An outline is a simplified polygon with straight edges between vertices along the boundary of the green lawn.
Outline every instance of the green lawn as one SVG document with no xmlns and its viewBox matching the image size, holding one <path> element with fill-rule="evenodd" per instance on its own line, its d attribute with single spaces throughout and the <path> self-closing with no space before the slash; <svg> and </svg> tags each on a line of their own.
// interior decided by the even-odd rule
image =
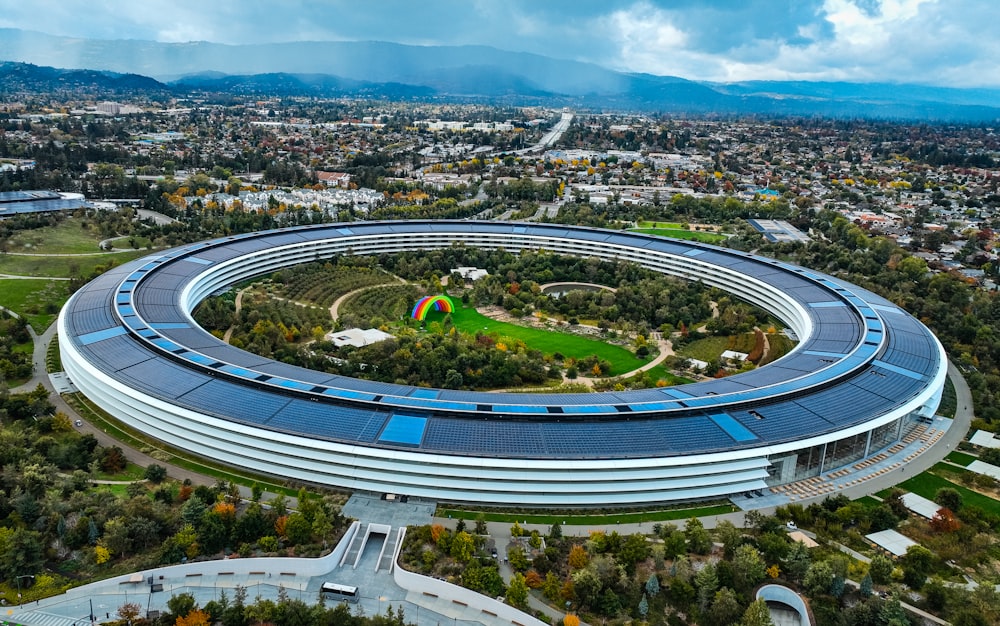
<svg viewBox="0 0 1000 626">
<path fill-rule="evenodd" d="M 77 275 L 89 275 L 97 265 L 106 265 L 111 261 L 119 265 L 150 253 L 147 249 L 120 253 L 108 253 L 95 255 L 77 256 L 34 256 L 0 255 L 0 274 L 6 274 L 24 276 L 51 277 L 60 277 L 67 278 Z"/>
<path fill-rule="evenodd" d="M 687 230 L 682 223 L 657 221 L 649 221 L 641 220 L 636 223 L 638 228 L 659 229 L 682 230 Z"/>
<path fill-rule="evenodd" d="M 715 243 L 726 240 L 725 236 L 719 234 L 706 232 L 683 230 L 685 229 L 658 228 L 640 228 L 636 229 L 631 229 L 630 232 L 634 232 L 673 238 L 677 239 L 692 240 L 707 243 Z"/>
<path fill-rule="evenodd" d="M 517 325 L 493 320 L 479 313 L 474 308 L 461 308 L 451 314 L 454 325 L 462 332 L 475 333 L 480 331 L 520 340 L 528 346 L 545 354 L 561 353 L 566 357 L 584 358 L 591 355 L 596 355 L 612 364 L 610 375 L 615 376 L 634 370 L 647 362 L 637 357 L 627 349 L 598 340 L 560 332 L 524 327 Z M 434 311 L 427 316 L 428 321 L 441 321 L 445 314 Z"/>
<path fill-rule="evenodd" d="M 0 279 L 0 304 L 26 318 L 31 327 L 38 333 L 43 332 L 54 320 L 62 306 L 69 297 L 67 281 L 39 279 Z"/>
<path fill-rule="evenodd" d="M 976 456 L 956 451 L 955 451 L 948 454 L 945 458 L 949 461 L 956 464 L 964 466 L 970 465 L 973 461 L 978 460 Z"/>
<path fill-rule="evenodd" d="M 691 358 L 707 362 L 711 362 L 717 360 L 728 347 L 729 337 L 708 337 L 706 338 L 693 341 L 676 349 L 677 354 L 684 358 Z"/>
<path fill-rule="evenodd" d="M 977 507 L 994 515 L 1000 515 L 1000 501 L 981 494 L 929 472 L 925 472 L 898 485 L 901 488 L 932 500 L 938 489 L 945 488 L 953 488 L 961 494 L 963 505 Z M 948 468 L 955 471 L 957 468 Z"/>
<path fill-rule="evenodd" d="M 551 525 L 557 523 L 573 526 L 601 525 L 679 520 L 731 513 L 737 510 L 733 505 L 724 504 L 695 508 L 685 508 L 656 511 L 645 511 L 599 514 L 540 514 L 483 512 L 454 509 L 439 509 L 436 514 L 439 517 L 473 520 L 482 515 L 487 521 L 494 522 L 512 523 L 518 521 L 522 523 Z"/>
<path fill-rule="evenodd" d="M 656 365 L 645 373 L 655 380 L 665 380 L 671 385 L 680 385 L 695 382 L 692 380 L 684 377 L 678 376 L 674 374 L 661 365 Z"/>
<path fill-rule="evenodd" d="M 101 471 L 94 475 L 94 479 L 101 480 L 126 481 L 135 481 L 144 479 L 145 468 L 130 462 L 129 462 L 124 471 L 112 474 Z"/>
<path fill-rule="evenodd" d="M 69 218 L 54 226 L 31 229 L 17 232 L 8 240 L 8 251 L 16 253 L 51 254 L 67 254 L 100 253 L 99 244 L 103 238 L 100 233 L 90 229 L 82 227 L 83 222 L 77 219 Z M 124 240 L 118 243 L 128 243 Z"/>
<path fill-rule="evenodd" d="M 867 509 L 876 507 L 881 505 L 883 503 L 881 501 L 871 496 L 865 496 L 855 501 L 857 502 Z"/>
</svg>

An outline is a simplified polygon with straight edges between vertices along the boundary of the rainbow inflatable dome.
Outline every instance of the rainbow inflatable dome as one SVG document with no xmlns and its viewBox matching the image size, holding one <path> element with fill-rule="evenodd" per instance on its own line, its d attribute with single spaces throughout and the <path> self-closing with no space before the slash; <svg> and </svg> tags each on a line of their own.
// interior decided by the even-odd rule
<svg viewBox="0 0 1000 626">
<path fill-rule="evenodd" d="M 423 321 L 432 307 L 439 312 L 451 313 L 455 310 L 449 297 L 442 295 L 425 296 L 418 300 L 412 310 L 411 317 L 419 321 Z"/>
</svg>

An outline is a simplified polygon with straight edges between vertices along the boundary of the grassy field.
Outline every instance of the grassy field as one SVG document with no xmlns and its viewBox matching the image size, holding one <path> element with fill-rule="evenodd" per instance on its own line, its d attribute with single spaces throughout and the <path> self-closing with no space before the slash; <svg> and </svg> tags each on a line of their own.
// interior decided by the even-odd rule
<svg viewBox="0 0 1000 626">
<path fill-rule="evenodd" d="M 99 243 L 103 239 L 98 231 L 82 227 L 83 222 L 71 218 L 64 220 L 55 226 L 20 231 L 16 232 L 8 241 L 8 251 L 15 253 L 50 254 L 69 254 L 100 253 Z"/>
<path fill-rule="evenodd" d="M 661 365 L 657 365 L 647 371 L 647 374 L 655 380 L 665 380 L 671 385 L 680 385 L 695 382 L 691 379 L 685 378 L 674 374 Z"/>
<path fill-rule="evenodd" d="M 145 468 L 130 462 L 129 462 L 124 471 L 112 474 L 101 471 L 94 475 L 94 478 L 98 480 L 125 481 L 135 481 L 144 479 Z"/>
<path fill-rule="evenodd" d="M 685 358 L 691 358 L 707 362 L 711 362 L 717 360 L 728 347 L 729 337 L 709 337 L 702 339 L 696 340 L 681 347 L 676 349 L 678 355 Z"/>
<path fill-rule="evenodd" d="M 637 228 L 652 229 L 687 230 L 682 223 L 657 221 L 647 221 L 641 220 L 636 223 Z"/>
<path fill-rule="evenodd" d="M 963 505 L 975 506 L 994 515 L 1000 515 L 1000 501 L 996 500 L 967 488 L 929 471 L 920 474 L 898 485 L 902 489 L 915 493 L 929 499 L 933 499 L 938 489 L 945 488 L 953 488 L 961 494 Z M 956 468 L 948 466 L 939 470 L 943 473 L 962 472 Z M 937 464 L 931 471 L 939 471 Z"/>
<path fill-rule="evenodd" d="M 967 466 L 977 459 L 975 456 L 957 451 L 955 451 L 948 454 L 945 458 L 949 461 L 958 465 Z"/>
<path fill-rule="evenodd" d="M 599 514 L 540 514 L 518 513 L 483 512 L 454 509 L 438 509 L 436 516 L 459 519 L 474 520 L 481 514 L 487 521 L 494 522 L 512 523 L 518 521 L 522 523 L 551 525 L 556 523 L 573 526 L 604 525 L 623 523 L 638 523 L 679 520 L 731 513 L 737 510 L 735 506 L 727 504 L 694 508 L 671 509 L 658 511 L 645 511 Z"/>
<path fill-rule="evenodd" d="M 43 332 L 54 320 L 58 312 L 69 296 L 67 281 L 39 279 L 0 279 L 0 304 L 26 318 L 31 327 L 38 333 Z"/>
<path fill-rule="evenodd" d="M 66 278 L 76 275 L 89 275 L 97 265 L 106 265 L 112 260 L 117 266 L 150 253 L 147 249 L 120 253 L 107 253 L 95 255 L 77 256 L 34 256 L 0 255 L 0 274 L 6 274 L 22 276 L 51 277 L 59 277 Z"/>
<path fill-rule="evenodd" d="M 460 308 L 452 314 L 452 322 L 461 332 L 472 333 L 480 331 L 520 340 L 529 347 L 547 354 L 561 353 L 566 357 L 584 358 L 591 355 L 596 355 L 612 364 L 610 375 L 615 376 L 634 370 L 647 362 L 637 357 L 627 349 L 600 341 L 567 333 L 524 327 L 491 319 L 470 308 Z M 443 313 L 433 312 L 427 316 L 428 321 L 441 321 L 444 317 Z"/>
<path fill-rule="evenodd" d="M 725 236 L 714 233 L 667 228 L 637 228 L 629 231 L 672 238 L 697 241 L 707 243 L 715 243 L 726 240 Z"/>
</svg>

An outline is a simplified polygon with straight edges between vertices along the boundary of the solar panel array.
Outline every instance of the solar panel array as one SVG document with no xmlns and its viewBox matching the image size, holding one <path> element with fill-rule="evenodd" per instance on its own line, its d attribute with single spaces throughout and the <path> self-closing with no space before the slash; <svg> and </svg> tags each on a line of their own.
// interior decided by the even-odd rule
<svg viewBox="0 0 1000 626">
<path fill-rule="evenodd" d="M 77 292 L 64 313 L 75 345 L 95 367 L 153 396 L 196 411 L 280 431 L 336 441 L 397 448 L 399 442 L 377 438 L 394 414 L 416 415 L 427 420 L 419 449 L 457 454 L 549 458 L 599 458 L 689 454 L 782 442 L 841 429 L 887 412 L 924 389 L 941 362 L 936 342 L 924 326 L 885 300 L 837 280 L 773 261 L 691 242 L 675 242 L 633 234 L 555 226 L 457 222 L 360 224 L 323 226 L 237 236 L 183 247 L 112 270 Z M 180 290 L 221 261 L 282 245 L 358 236 L 443 232 L 469 234 L 520 235 L 552 241 L 560 238 L 669 253 L 738 270 L 799 300 L 811 320 L 813 331 L 794 352 L 774 364 L 744 374 L 674 388 L 587 394 L 488 394 L 458 390 L 428 390 L 313 372 L 243 352 L 194 327 L 177 300 Z M 128 335 L 100 334 L 125 323 Z M 430 239 L 419 234 L 421 247 Z"/>
</svg>

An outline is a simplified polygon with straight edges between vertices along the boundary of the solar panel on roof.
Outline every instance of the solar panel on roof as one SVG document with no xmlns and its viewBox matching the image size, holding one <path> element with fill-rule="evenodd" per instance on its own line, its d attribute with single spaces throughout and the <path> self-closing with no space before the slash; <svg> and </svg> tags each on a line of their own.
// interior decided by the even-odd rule
<svg viewBox="0 0 1000 626">
<path fill-rule="evenodd" d="M 428 418 L 399 414 L 393 414 L 377 439 L 382 442 L 419 446 L 422 441 Z"/>
</svg>

